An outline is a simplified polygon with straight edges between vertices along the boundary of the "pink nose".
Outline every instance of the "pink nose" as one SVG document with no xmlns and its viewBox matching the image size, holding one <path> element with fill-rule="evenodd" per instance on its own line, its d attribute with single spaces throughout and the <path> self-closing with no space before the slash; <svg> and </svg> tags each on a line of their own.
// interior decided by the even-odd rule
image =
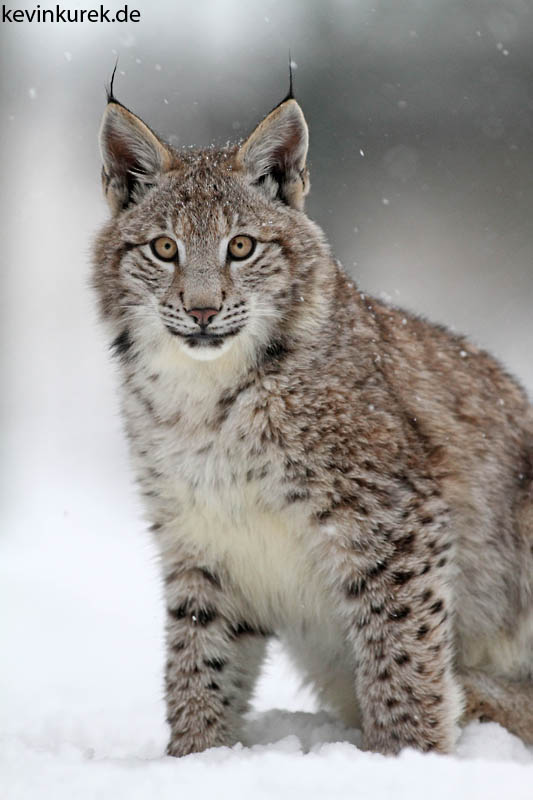
<svg viewBox="0 0 533 800">
<path fill-rule="evenodd" d="M 188 314 L 195 319 L 195 320 L 202 328 L 207 326 L 211 321 L 218 313 L 218 309 L 208 308 L 195 308 L 187 311 Z"/>
</svg>

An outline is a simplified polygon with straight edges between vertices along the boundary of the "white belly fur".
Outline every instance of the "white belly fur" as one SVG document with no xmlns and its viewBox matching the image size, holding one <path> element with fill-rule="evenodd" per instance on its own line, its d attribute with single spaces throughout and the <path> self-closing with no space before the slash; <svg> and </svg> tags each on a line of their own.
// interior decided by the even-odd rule
<svg viewBox="0 0 533 800">
<path fill-rule="evenodd" d="M 202 563 L 216 571 L 221 568 L 228 573 L 244 606 L 266 627 L 289 628 L 307 625 L 331 625 L 333 610 L 324 581 L 321 577 L 312 553 L 313 532 L 303 513 L 292 511 L 273 512 L 266 509 L 261 504 L 257 485 L 252 482 L 244 487 L 231 487 L 226 484 L 220 492 L 193 489 L 181 481 L 175 495 L 182 512 L 165 535 L 165 550 L 172 551 L 179 542 L 185 544 L 187 551 L 197 554 Z"/>
</svg>

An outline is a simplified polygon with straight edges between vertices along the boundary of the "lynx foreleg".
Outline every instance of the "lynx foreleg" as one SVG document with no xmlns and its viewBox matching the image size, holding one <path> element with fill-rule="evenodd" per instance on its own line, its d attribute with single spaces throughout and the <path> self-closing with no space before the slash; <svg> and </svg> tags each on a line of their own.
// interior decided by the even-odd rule
<svg viewBox="0 0 533 800">
<path fill-rule="evenodd" d="M 388 530 L 380 525 L 363 535 L 359 530 L 348 547 L 346 539 L 340 552 L 345 578 L 343 585 L 342 612 L 354 651 L 357 697 L 362 713 L 365 744 L 369 749 L 385 753 L 395 753 L 407 746 L 426 751 L 451 752 L 458 734 L 458 722 L 462 712 L 462 693 L 453 673 L 452 626 L 453 611 L 447 579 L 448 545 L 443 531 L 436 525 L 430 530 L 410 526 Z"/>
<path fill-rule="evenodd" d="M 242 714 L 248 709 L 248 703 L 263 657 L 266 643 L 265 632 L 256 628 L 239 613 L 217 576 L 203 567 L 193 567 L 189 565 L 173 568 L 166 578 L 167 626 L 166 702 L 171 735 L 167 751 L 170 755 L 179 756 L 216 746 L 233 744 L 241 739 Z"/>
</svg>

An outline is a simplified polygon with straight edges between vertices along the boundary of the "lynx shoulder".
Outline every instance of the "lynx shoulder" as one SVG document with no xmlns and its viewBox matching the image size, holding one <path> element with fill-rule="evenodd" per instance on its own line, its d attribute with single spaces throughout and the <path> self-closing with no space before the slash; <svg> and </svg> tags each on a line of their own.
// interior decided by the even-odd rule
<svg viewBox="0 0 533 800">
<path fill-rule="evenodd" d="M 463 713 L 493 717 L 528 739 L 533 734 L 533 606 L 533 416 L 524 391 L 491 356 L 450 332 L 360 293 L 333 257 L 321 231 L 302 211 L 309 184 L 306 162 L 308 131 L 301 109 L 292 97 L 277 106 L 241 145 L 193 151 L 173 149 L 111 96 L 101 126 L 104 189 L 112 215 L 95 242 L 93 282 L 119 367 L 123 410 L 131 453 L 152 531 L 160 551 L 167 612 L 166 702 L 170 731 L 169 754 L 179 755 L 241 740 L 243 719 L 270 635 L 280 637 L 315 688 L 320 701 L 349 724 L 362 724 L 366 747 L 390 754 L 410 745 L 423 750 L 451 751 Z"/>
</svg>

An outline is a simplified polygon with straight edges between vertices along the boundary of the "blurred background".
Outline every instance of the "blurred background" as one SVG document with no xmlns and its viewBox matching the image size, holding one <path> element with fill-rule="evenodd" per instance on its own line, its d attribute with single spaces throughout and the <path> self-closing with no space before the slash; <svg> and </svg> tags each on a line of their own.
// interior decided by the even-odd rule
<svg viewBox="0 0 533 800">
<path fill-rule="evenodd" d="M 107 215 L 100 191 L 97 133 L 111 71 L 118 56 L 115 95 L 174 145 L 203 145 L 243 137 L 287 93 L 289 48 L 294 62 L 295 90 L 310 126 L 311 193 L 307 213 L 324 228 L 340 261 L 364 289 L 466 333 L 498 356 L 529 388 L 533 388 L 531 307 L 533 303 L 533 4 L 528 0 L 184 0 L 171 3 L 130 0 L 129 9 L 141 11 L 139 23 L 3 23 L 0 30 L 2 173 L 1 369 L 2 501 L 0 606 L 8 613 L 0 682 L 8 702 L 3 704 L 4 725 L 35 731 L 66 724 L 91 743 L 90 722 L 121 730 L 134 696 L 144 738 L 160 716 L 161 621 L 156 564 L 133 489 L 115 396 L 115 379 L 88 285 L 91 237 Z M 259 702 L 290 706 L 296 688 L 289 673 Z M 114 708 L 113 720 L 99 716 L 99 708 Z M 33 10 L 38 4 L 19 3 L 14 8 Z M 65 2 L 63 8 L 91 7 Z M 56 7 L 41 0 L 40 9 Z"/>
</svg>

